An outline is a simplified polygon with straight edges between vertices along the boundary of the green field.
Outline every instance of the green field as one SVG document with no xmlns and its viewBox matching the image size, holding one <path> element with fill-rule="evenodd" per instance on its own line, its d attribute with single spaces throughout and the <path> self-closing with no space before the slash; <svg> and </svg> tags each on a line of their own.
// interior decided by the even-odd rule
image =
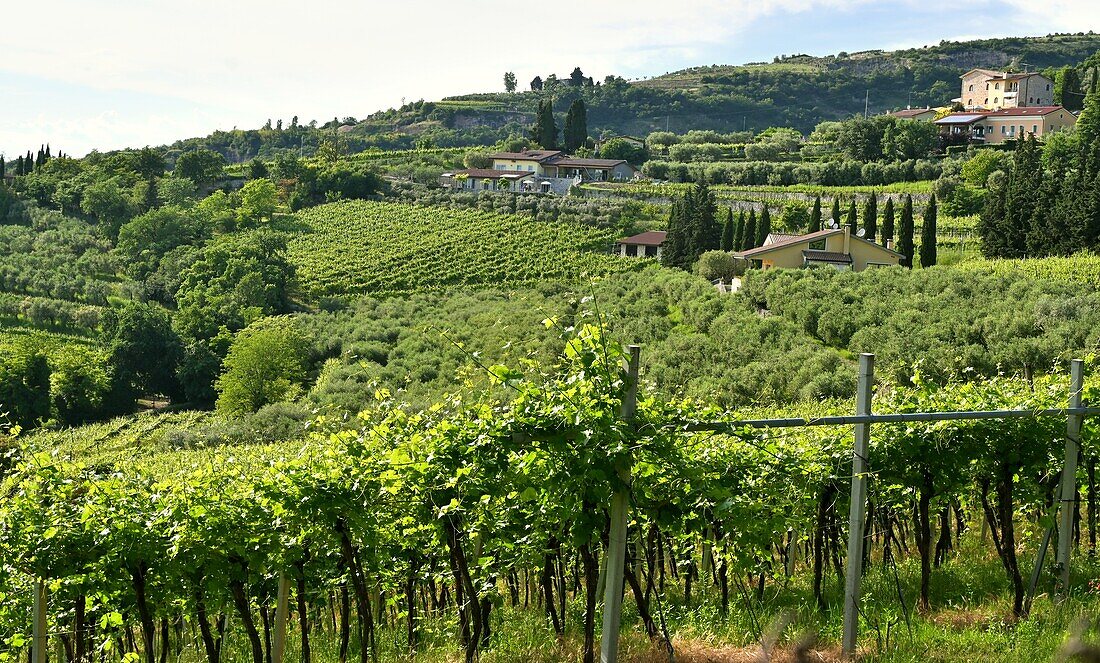
<svg viewBox="0 0 1100 663">
<path fill-rule="evenodd" d="M 457 210 L 390 203 L 355 201 L 325 205 L 300 212 L 297 216 L 307 229 L 290 242 L 291 258 L 297 268 L 302 291 L 309 298 L 363 294 L 398 293 L 441 288 L 533 284 L 549 281 L 575 281 L 632 269 L 638 264 L 608 255 L 616 233 L 575 224 L 533 222 L 527 218 L 470 210 Z"/>
</svg>

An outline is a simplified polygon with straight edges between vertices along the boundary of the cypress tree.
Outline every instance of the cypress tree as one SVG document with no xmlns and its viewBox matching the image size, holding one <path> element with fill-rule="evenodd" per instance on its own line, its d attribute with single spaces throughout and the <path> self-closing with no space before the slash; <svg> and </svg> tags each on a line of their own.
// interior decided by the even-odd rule
<svg viewBox="0 0 1100 663">
<path fill-rule="evenodd" d="M 32 153 L 29 149 L 24 160 L 24 164 L 25 174 L 30 174 L 34 169 L 35 163 L 33 155 L 32 157 Z"/>
<path fill-rule="evenodd" d="M 587 117 L 586 107 L 582 99 L 576 99 L 571 103 L 566 117 L 563 134 L 564 146 L 567 151 L 572 152 L 584 145 L 588 138 Z"/>
<path fill-rule="evenodd" d="M 1082 161 L 1081 166 L 1085 169 L 1087 177 L 1091 179 L 1100 169 L 1100 126 L 1100 92 L 1094 89 L 1089 92 L 1084 101 L 1084 107 L 1079 116 L 1076 125 L 1076 129 L 1079 139 L 1079 146 Z"/>
<path fill-rule="evenodd" d="M 1032 135 L 1018 143 L 1007 187 L 1003 221 L 999 228 L 1005 251 L 1002 257 L 1020 258 L 1027 256 L 1027 235 L 1031 228 L 1032 221 L 1037 211 L 1041 206 L 1040 195 L 1043 185 L 1042 153 L 1035 136 Z"/>
<path fill-rule="evenodd" d="M 735 223 L 732 208 L 728 208 L 727 215 L 722 230 L 722 237 L 720 249 L 727 252 L 734 250 L 734 241 L 736 232 L 735 227 Z"/>
<path fill-rule="evenodd" d="M 681 267 L 685 243 L 683 221 L 683 197 L 678 197 L 672 201 L 670 208 L 666 239 L 662 248 L 661 264 L 670 267 Z"/>
<path fill-rule="evenodd" d="M 987 194 L 979 220 L 978 229 L 982 254 L 988 258 L 994 258 L 1001 257 L 1007 254 L 1003 237 L 1000 233 L 1005 217 L 1005 208 L 1007 196 L 1007 183 L 1002 183 L 995 187 L 991 186 Z"/>
<path fill-rule="evenodd" d="M 532 138 L 542 149 L 551 150 L 556 149 L 558 131 L 553 114 L 552 100 L 548 100 L 544 102 L 540 101 L 538 111 L 536 117 L 536 123 L 532 130 Z"/>
<path fill-rule="evenodd" d="M 745 231 L 746 229 L 745 215 L 744 210 L 741 210 L 738 215 L 736 225 L 732 251 L 740 251 L 744 250 Z"/>
<path fill-rule="evenodd" d="M 1082 109 L 1084 97 L 1081 87 L 1081 80 L 1076 69 L 1071 66 L 1066 66 L 1059 71 L 1056 78 L 1053 100 L 1055 104 L 1064 106 L 1067 110 L 1078 111 Z"/>
<path fill-rule="evenodd" d="M 840 227 L 841 217 L 839 198 L 834 197 L 830 218 L 831 218 L 832 226 L 838 228 Z"/>
<path fill-rule="evenodd" d="M 771 232 L 771 219 L 769 210 L 767 204 L 765 204 L 760 217 L 757 230 L 756 241 L 756 246 L 763 246 L 768 236 Z"/>
<path fill-rule="evenodd" d="M 914 229 L 912 196 L 907 193 L 903 206 L 900 218 L 898 245 L 897 251 L 902 255 L 901 264 L 907 267 L 912 267 L 914 254 Z"/>
<path fill-rule="evenodd" d="M 720 249 L 722 230 L 717 218 L 717 207 L 714 196 L 705 182 L 701 177 L 693 188 L 692 194 L 688 202 L 688 212 L 694 232 L 693 239 L 689 245 L 687 270 L 694 263 L 703 252 Z"/>
<path fill-rule="evenodd" d="M 858 224 L 857 211 L 855 199 L 851 199 L 846 218 L 846 223 L 852 235 L 855 235 L 858 228 Z"/>
<path fill-rule="evenodd" d="M 887 198 L 884 208 L 883 217 L 883 221 L 880 240 L 883 246 L 887 246 L 894 238 L 894 214 L 894 206 L 892 198 Z"/>
<path fill-rule="evenodd" d="M 873 191 L 869 198 L 865 201 L 863 219 L 864 239 L 874 242 L 878 231 L 877 196 Z"/>
<path fill-rule="evenodd" d="M 18 155 L 15 165 L 14 175 L 19 176 L 23 175 L 23 171 L 24 167 L 23 162 L 23 155 Z"/>
<path fill-rule="evenodd" d="M 921 267 L 931 267 L 936 265 L 937 261 L 936 229 L 937 219 L 937 203 L 935 194 L 933 193 L 923 214 L 922 231 L 922 242 L 920 248 Z"/>
<path fill-rule="evenodd" d="M 811 213 L 809 225 L 807 231 L 811 233 L 822 230 L 822 220 L 821 197 L 822 196 L 818 195 L 815 198 Z"/>
<path fill-rule="evenodd" d="M 0 155 L 0 181 L 1 183 L 6 175 L 6 165 L 5 160 L 3 155 Z"/>
<path fill-rule="evenodd" d="M 757 247 L 756 241 L 757 237 L 757 223 L 755 209 L 750 209 L 747 223 L 745 227 L 744 239 L 741 250 L 746 251 Z"/>
</svg>

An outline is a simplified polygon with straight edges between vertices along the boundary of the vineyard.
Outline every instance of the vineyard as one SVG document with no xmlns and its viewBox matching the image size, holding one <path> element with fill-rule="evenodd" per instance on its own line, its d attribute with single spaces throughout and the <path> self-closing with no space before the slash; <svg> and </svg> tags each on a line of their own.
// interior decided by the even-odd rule
<svg viewBox="0 0 1100 663">
<path fill-rule="evenodd" d="M 1100 286 L 1100 256 L 1085 252 L 1067 257 L 1050 257 L 1039 259 L 998 259 L 992 260 L 982 259 L 962 262 L 959 266 L 964 269 L 1007 275 L 1025 275 L 1031 278 L 1043 279 L 1059 282 L 1067 282 L 1089 287 Z"/>
<path fill-rule="evenodd" d="M 774 411 L 724 411 L 696 402 L 663 400 L 643 389 L 631 426 L 618 416 L 629 387 L 621 350 L 596 326 L 564 334 L 565 350 L 556 366 L 483 367 L 513 395 L 501 401 L 444 401 L 424 412 L 408 411 L 382 392 L 351 427 L 321 418 L 306 440 L 269 447 L 233 447 L 173 452 L 119 460 L 66 458 L 33 441 L 8 456 L 1 507 L 0 640 L 10 661 L 24 655 L 30 640 L 31 583 L 38 577 L 48 584 L 48 630 L 63 660 L 145 661 L 176 659 L 263 663 L 272 652 L 280 579 L 288 579 L 292 616 L 286 652 L 300 660 L 456 660 L 593 660 L 612 492 L 629 488 L 631 519 L 626 572 L 625 655 L 641 657 L 647 648 L 671 653 L 703 625 L 734 646 L 760 641 L 778 618 L 791 624 L 781 641 L 795 642 L 798 629 L 818 630 L 826 652 L 837 636 L 852 444 L 850 428 L 690 433 L 696 422 L 774 416 Z M 956 651 L 926 649 L 937 637 L 936 619 L 964 608 L 994 611 L 964 627 L 974 660 L 1028 660 L 1051 655 L 1071 616 L 1052 607 L 1049 575 L 1041 575 L 1035 599 L 1025 583 L 1058 483 L 1065 418 L 877 424 L 871 437 L 862 649 L 882 660 L 955 660 Z M 1065 374 L 1026 380 L 1009 377 L 937 386 L 915 376 L 912 387 L 881 385 L 873 404 L 875 413 L 979 409 L 1064 407 L 1069 393 Z M 1085 428 L 1080 551 L 1096 546 L 1095 429 Z M 851 412 L 851 402 L 793 408 L 787 414 L 806 417 Z M 1071 609 L 1091 605 L 1083 584 L 1097 569 L 1078 564 Z M 1088 381 L 1084 402 L 1095 405 L 1099 385 Z M 92 446 L 110 436 L 109 425 L 87 440 Z M 629 485 L 617 478 L 632 466 Z"/>
<path fill-rule="evenodd" d="M 289 246 L 303 292 L 311 298 L 369 293 L 398 293 L 429 289 L 490 285 L 511 286 L 552 281 L 573 281 L 637 268 L 637 261 L 624 261 L 609 255 L 615 232 L 567 223 L 533 222 L 527 218 L 470 210 L 449 209 L 364 201 L 348 201 L 321 206 L 300 212 L 298 218 L 309 229 L 291 240 Z"/>
</svg>

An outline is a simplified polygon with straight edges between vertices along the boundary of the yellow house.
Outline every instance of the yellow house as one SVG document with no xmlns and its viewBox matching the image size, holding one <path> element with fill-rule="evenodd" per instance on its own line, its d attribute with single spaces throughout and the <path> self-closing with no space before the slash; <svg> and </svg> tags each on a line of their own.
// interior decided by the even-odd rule
<svg viewBox="0 0 1100 663">
<path fill-rule="evenodd" d="M 763 246 L 734 254 L 738 257 L 751 261 L 764 269 L 779 268 L 796 268 L 815 265 L 827 265 L 839 270 L 862 271 L 870 267 L 897 266 L 902 258 L 901 254 L 873 242 L 851 234 L 849 227 L 833 228 L 804 235 L 769 234 Z"/>
<path fill-rule="evenodd" d="M 1039 138 L 1051 133 L 1064 131 L 1076 125 L 1077 117 L 1060 105 L 1004 109 L 997 111 L 977 111 L 954 113 L 934 121 L 941 129 L 941 133 L 949 139 L 956 138 L 961 142 L 969 141 L 987 144 L 999 144 L 1009 140 L 1023 139 L 1032 134 Z"/>
</svg>

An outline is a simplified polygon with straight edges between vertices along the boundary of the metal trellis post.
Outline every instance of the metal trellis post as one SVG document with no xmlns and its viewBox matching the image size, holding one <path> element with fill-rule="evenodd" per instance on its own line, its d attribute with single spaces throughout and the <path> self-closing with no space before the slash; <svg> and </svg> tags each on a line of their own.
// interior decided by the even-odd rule
<svg viewBox="0 0 1100 663">
<path fill-rule="evenodd" d="M 1059 528 L 1057 561 L 1060 568 L 1060 595 L 1068 597 L 1070 582 L 1070 559 L 1075 511 L 1077 462 L 1080 451 L 1080 442 L 1083 417 L 1079 414 L 1068 414 L 1067 419 L 1067 431 L 1065 447 L 1065 457 L 1062 475 L 1060 506 L 1061 510 Z M 1071 364 L 1069 408 L 1081 408 L 1083 385 L 1083 377 L 1084 361 L 1075 358 Z"/>
<path fill-rule="evenodd" d="M 858 636 L 859 603 L 864 541 L 864 523 L 866 515 L 867 487 L 867 461 L 870 433 L 870 423 L 854 424 L 854 435 L 855 439 L 852 462 L 852 473 L 846 579 L 843 615 L 843 628 L 842 649 L 845 656 L 852 656 L 855 652 Z M 874 354 L 860 354 L 856 415 L 870 415 L 873 387 Z"/>
<path fill-rule="evenodd" d="M 613 495 L 610 514 L 610 527 L 605 578 L 605 587 L 600 656 L 601 663 L 613 663 L 617 661 L 618 638 L 620 629 L 623 592 L 624 569 L 626 557 L 629 514 L 629 490 L 630 464 L 629 459 L 619 470 L 622 487 Z M 636 345 L 629 346 L 628 384 L 622 407 L 622 419 L 631 423 L 635 414 L 639 371 L 640 347 Z"/>
</svg>

